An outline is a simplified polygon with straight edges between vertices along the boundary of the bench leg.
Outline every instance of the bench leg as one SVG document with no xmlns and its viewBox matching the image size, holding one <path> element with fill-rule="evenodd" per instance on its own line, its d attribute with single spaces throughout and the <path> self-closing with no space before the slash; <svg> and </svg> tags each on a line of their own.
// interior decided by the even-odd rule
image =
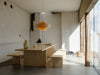
<svg viewBox="0 0 100 75">
<path fill-rule="evenodd" d="M 62 58 L 58 58 L 54 57 L 53 60 L 53 67 L 62 67 L 63 65 L 63 59 Z"/>
<path fill-rule="evenodd" d="M 52 67 L 53 67 L 53 60 L 51 58 L 46 64 L 46 66 L 47 68 Z"/>
<path fill-rule="evenodd" d="M 17 65 L 21 64 L 21 56 L 13 56 L 12 63 Z"/>
</svg>

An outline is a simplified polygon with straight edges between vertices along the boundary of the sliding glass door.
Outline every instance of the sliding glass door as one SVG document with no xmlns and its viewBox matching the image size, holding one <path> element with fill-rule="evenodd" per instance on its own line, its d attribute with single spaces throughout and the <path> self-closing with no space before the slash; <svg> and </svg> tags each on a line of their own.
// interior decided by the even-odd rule
<svg viewBox="0 0 100 75">
<path fill-rule="evenodd" d="M 94 65 L 98 72 L 100 72 L 100 0 L 99 0 L 93 9 L 91 10 L 90 15 L 90 48 L 91 54 L 90 52 L 91 56 L 91 63 Z"/>
</svg>

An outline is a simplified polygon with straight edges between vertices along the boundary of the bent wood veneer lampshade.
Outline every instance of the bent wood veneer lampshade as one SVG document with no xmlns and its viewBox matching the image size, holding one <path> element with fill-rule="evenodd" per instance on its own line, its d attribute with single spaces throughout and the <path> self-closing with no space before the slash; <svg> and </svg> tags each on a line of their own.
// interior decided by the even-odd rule
<svg viewBox="0 0 100 75">
<path fill-rule="evenodd" d="M 44 31 L 48 29 L 49 27 L 50 29 L 50 25 L 48 25 L 48 24 L 44 22 L 41 22 L 36 25 L 36 26 L 39 30 Z"/>
</svg>

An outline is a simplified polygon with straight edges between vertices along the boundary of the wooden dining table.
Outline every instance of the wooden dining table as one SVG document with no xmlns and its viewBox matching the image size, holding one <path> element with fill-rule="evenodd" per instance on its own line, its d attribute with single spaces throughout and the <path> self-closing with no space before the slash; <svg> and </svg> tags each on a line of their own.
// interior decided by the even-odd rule
<svg viewBox="0 0 100 75">
<path fill-rule="evenodd" d="M 37 44 L 37 46 L 35 45 L 36 46 L 32 46 L 27 49 L 22 49 L 24 48 L 19 49 L 15 49 L 15 51 L 23 51 L 24 53 L 23 60 L 24 58 L 23 64 L 24 62 L 24 66 L 34 66 L 45 67 L 46 66 L 48 61 L 55 51 L 55 45 L 57 44 Z"/>
</svg>

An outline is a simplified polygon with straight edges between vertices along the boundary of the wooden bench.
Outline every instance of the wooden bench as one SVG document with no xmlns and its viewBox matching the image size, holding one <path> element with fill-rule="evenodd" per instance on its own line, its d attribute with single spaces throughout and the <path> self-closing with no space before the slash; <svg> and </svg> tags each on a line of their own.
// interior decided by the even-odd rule
<svg viewBox="0 0 100 75">
<path fill-rule="evenodd" d="M 7 56 L 12 56 L 12 63 L 15 64 L 21 64 L 21 56 L 23 56 L 23 52 L 21 51 L 22 52 L 18 52 L 10 54 Z"/>
<path fill-rule="evenodd" d="M 51 57 L 50 57 L 48 61 L 47 59 L 46 66 L 47 67 L 53 67 L 53 61 Z"/>
<path fill-rule="evenodd" d="M 66 51 L 59 49 L 61 50 L 57 50 L 51 57 L 47 63 L 47 67 L 62 67 L 63 65 L 63 59 L 65 58 L 66 52 Z"/>
<path fill-rule="evenodd" d="M 54 67 L 62 67 L 63 65 L 63 56 L 61 55 L 55 55 L 55 54 L 51 57 L 52 58 L 53 66 Z"/>
</svg>

